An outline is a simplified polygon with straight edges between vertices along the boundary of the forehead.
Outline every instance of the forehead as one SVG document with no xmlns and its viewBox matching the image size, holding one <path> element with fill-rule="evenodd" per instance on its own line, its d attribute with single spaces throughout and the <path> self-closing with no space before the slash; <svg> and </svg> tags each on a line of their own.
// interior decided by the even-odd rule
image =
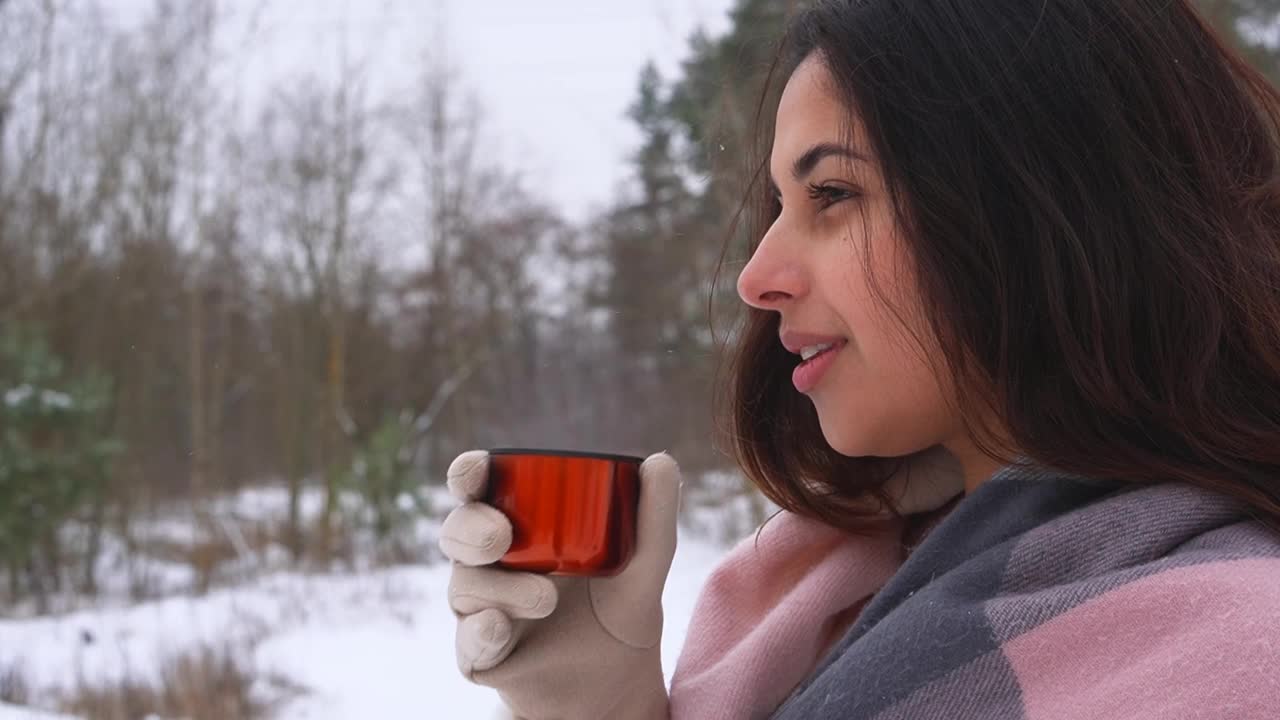
<svg viewBox="0 0 1280 720">
<path fill-rule="evenodd" d="M 825 142 L 853 144 L 849 133 L 857 134 L 857 118 L 840 100 L 831 77 L 824 63 L 812 55 L 799 65 L 788 80 L 781 97 L 776 118 L 772 164 L 786 163 L 816 143 Z"/>
</svg>

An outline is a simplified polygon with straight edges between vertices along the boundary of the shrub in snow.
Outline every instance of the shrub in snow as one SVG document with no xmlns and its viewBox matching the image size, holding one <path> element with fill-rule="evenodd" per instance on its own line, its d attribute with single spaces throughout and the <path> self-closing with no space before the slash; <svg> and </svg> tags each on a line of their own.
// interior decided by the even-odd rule
<svg viewBox="0 0 1280 720">
<path fill-rule="evenodd" d="M 417 547 L 415 526 L 418 521 L 431 515 L 430 498 L 423 492 L 414 463 L 413 443 L 414 431 L 409 413 L 387 415 L 369 435 L 355 453 L 351 466 L 343 476 L 344 489 L 356 492 L 361 502 L 347 513 L 353 517 L 358 527 L 372 532 L 377 559 L 401 562 L 419 559 L 423 549 Z"/>
<path fill-rule="evenodd" d="M 0 337 L 0 557 L 4 561 L 10 601 L 33 596 L 43 608 L 51 592 L 59 589 L 73 554 L 64 547 L 63 527 L 97 502 L 106 484 L 111 459 L 122 449 L 107 430 L 112 390 L 108 379 L 92 372 L 69 378 L 60 359 L 53 354 L 39 334 L 9 328 Z M 80 551 L 84 571 L 78 576 L 90 585 L 95 542 Z"/>
</svg>

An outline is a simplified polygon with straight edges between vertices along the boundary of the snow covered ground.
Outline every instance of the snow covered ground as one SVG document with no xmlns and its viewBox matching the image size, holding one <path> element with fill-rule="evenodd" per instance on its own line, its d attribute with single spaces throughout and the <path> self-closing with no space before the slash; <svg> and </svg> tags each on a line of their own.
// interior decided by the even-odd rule
<svg viewBox="0 0 1280 720">
<path fill-rule="evenodd" d="M 4 703 L 0 703 L 0 720 L 69 720 L 72 716 L 41 711 L 12 705 Z"/>
<path fill-rule="evenodd" d="M 205 645 L 242 653 L 260 682 L 263 697 L 284 697 L 274 717 L 287 720 L 466 718 L 492 718 L 499 706 L 495 692 L 466 683 L 456 669 L 453 647 L 454 620 L 445 602 L 449 566 L 438 564 L 311 575 L 275 570 L 238 586 L 214 590 L 203 596 L 178 595 L 134 605 L 115 603 L 57 616 L 0 621 L 0 669 L 20 667 L 36 707 L 55 707 L 55 697 L 82 682 L 110 683 L 128 676 L 157 682 L 165 656 Z M 684 531 L 664 597 L 667 619 L 663 645 L 664 667 L 670 679 L 696 597 L 708 573 L 726 550 L 722 531 L 713 540 L 697 529 Z M 0 705 L 0 719 L 46 720 L 61 717 Z"/>
</svg>

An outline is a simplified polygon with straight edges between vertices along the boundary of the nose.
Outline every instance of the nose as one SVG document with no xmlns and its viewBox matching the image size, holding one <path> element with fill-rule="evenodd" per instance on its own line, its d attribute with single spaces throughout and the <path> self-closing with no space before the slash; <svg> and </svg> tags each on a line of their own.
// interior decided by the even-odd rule
<svg viewBox="0 0 1280 720">
<path fill-rule="evenodd" d="M 802 268 L 783 252 L 783 237 L 777 232 L 779 225 L 775 222 L 762 239 L 738 278 L 737 291 L 742 301 L 753 307 L 768 310 L 781 310 L 787 303 L 803 296 L 807 290 L 807 282 Z"/>
</svg>

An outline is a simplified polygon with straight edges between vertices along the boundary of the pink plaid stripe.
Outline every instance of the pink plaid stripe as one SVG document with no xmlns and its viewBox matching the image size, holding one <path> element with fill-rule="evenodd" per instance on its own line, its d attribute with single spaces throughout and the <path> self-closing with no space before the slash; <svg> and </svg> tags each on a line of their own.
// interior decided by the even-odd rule
<svg viewBox="0 0 1280 720">
<path fill-rule="evenodd" d="M 1125 584 L 1087 602 L 1004 644 L 1005 654 L 1014 669 L 1023 694 L 1027 720 L 1090 718 L 1122 720 L 1180 720 L 1193 718 L 1272 719 L 1280 714 L 1280 558 L 1221 561 L 1171 569 Z"/>
</svg>

